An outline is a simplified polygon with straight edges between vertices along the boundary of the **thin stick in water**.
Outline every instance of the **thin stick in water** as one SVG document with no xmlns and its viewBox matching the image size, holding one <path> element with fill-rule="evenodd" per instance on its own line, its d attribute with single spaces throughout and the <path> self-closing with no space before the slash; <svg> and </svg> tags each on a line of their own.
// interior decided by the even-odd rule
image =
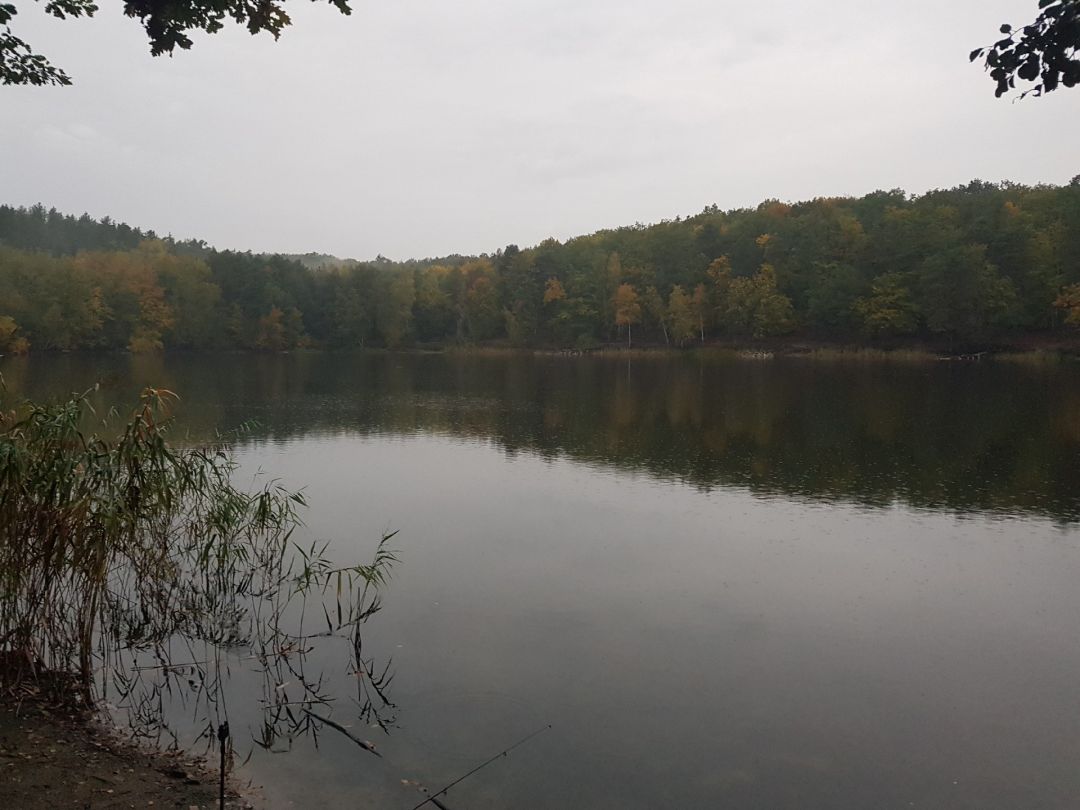
<svg viewBox="0 0 1080 810">
<path fill-rule="evenodd" d="M 220 810 L 225 810 L 225 793 L 226 771 L 226 746 L 229 736 L 229 726 L 227 721 L 219 725 L 218 736 L 220 747 L 219 802 L 219 806 Z"/>
<path fill-rule="evenodd" d="M 301 711 L 310 717 L 337 730 L 346 736 L 358 745 L 378 757 L 382 756 L 375 748 L 372 744 L 362 740 L 353 734 L 343 726 L 330 719 L 304 708 Z"/>
<path fill-rule="evenodd" d="M 501 751 L 433 794 L 417 805 L 411 810 L 418 810 L 428 803 L 435 803 L 437 797 L 444 794 L 450 789 L 485 767 L 499 758 L 507 756 L 512 750 L 528 741 L 542 732 L 552 728 L 553 727 L 549 724 L 533 732 L 507 748 Z"/>
</svg>

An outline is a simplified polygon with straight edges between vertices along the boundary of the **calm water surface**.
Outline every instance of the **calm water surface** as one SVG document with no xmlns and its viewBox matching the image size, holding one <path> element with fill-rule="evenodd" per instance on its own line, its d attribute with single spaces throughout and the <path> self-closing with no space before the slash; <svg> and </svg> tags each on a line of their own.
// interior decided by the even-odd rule
<svg viewBox="0 0 1080 810">
<path fill-rule="evenodd" d="M 237 451 L 245 475 L 262 471 L 308 493 L 307 534 L 331 540 L 335 560 L 365 561 L 383 529 L 395 528 L 402 561 L 365 642 L 367 652 L 392 662 L 397 720 L 389 735 L 361 726 L 334 651 L 322 655 L 329 683 L 342 684 L 333 717 L 380 745 L 379 761 L 334 732 L 295 741 L 289 754 L 256 751 L 243 770 L 279 807 L 346 806 L 412 807 L 422 798 L 403 778 L 439 787 L 548 722 L 552 728 L 462 783 L 445 800 L 450 808 L 1073 808 L 1080 797 L 1080 368 L 1015 368 L 998 364 L 840 365 L 791 360 L 754 361 L 313 354 L 309 355 L 144 358 L 67 356 L 0 360 L 10 393 L 46 397 L 104 382 L 99 402 L 129 402 L 144 383 L 181 393 L 178 429 L 196 439 L 257 419 Z M 230 714 L 238 738 L 260 724 L 248 674 L 237 664 Z"/>
</svg>

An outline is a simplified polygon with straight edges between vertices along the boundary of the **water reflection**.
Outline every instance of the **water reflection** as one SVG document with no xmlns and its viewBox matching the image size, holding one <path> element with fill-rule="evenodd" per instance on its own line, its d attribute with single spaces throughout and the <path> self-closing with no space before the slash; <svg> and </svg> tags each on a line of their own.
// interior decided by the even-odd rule
<svg viewBox="0 0 1080 810">
<path fill-rule="evenodd" d="M 200 438 L 254 419 L 260 424 L 250 438 L 275 442 L 337 433 L 402 435 L 433 433 L 497 443 L 509 454 L 527 452 L 551 459 L 560 457 L 688 483 L 704 490 L 738 485 L 762 496 L 852 501 L 875 508 L 898 502 L 921 508 L 962 512 L 1030 513 L 1069 523 L 1080 517 L 1080 452 L 1080 373 L 1071 367 L 1025 368 L 999 364 L 837 365 L 796 359 L 752 362 L 718 358 L 576 358 L 513 356 L 342 354 L 8 358 L 0 366 L 10 389 L 42 397 L 103 381 L 102 402 L 130 398 L 140 385 L 151 383 L 176 390 L 186 397 L 181 416 L 185 430 Z"/>
<path fill-rule="evenodd" d="M 418 804 L 417 781 L 435 790 L 543 724 L 553 729 L 455 788 L 446 803 L 452 808 L 658 808 L 1074 807 L 1080 794 L 1079 745 L 1072 713 L 1080 664 L 1077 503 L 1080 383 L 1074 370 L 948 365 L 842 367 L 802 363 L 590 358 L 294 355 L 285 357 L 33 358 L 1 366 L 11 385 L 37 396 L 108 380 L 100 402 L 127 400 L 150 381 L 184 393 L 183 428 L 196 438 L 255 419 L 260 423 L 238 455 L 246 475 L 260 469 L 309 495 L 308 535 L 333 539 L 335 558 L 360 559 L 387 525 L 400 531 L 402 562 L 378 619 L 365 625 L 364 654 L 393 659 L 391 735 L 358 717 L 340 646 L 314 642 L 303 671 L 330 673 L 338 720 L 361 739 L 377 739 L 380 760 L 331 727 L 318 737 L 270 737 L 275 756 L 257 747 L 247 770 L 282 807 L 375 805 L 408 810 Z M 237 696 L 262 696 L 260 674 L 226 661 Z M 247 716 L 230 703 L 232 727 L 261 728 L 261 703 Z"/>
</svg>

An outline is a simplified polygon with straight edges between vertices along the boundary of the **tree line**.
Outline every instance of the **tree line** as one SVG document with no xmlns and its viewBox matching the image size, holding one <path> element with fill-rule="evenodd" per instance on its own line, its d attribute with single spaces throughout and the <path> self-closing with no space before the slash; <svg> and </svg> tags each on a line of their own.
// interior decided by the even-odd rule
<svg viewBox="0 0 1080 810">
<path fill-rule="evenodd" d="M 197 240 L 179 241 L 110 221 L 64 215 L 54 210 L 0 206 L 0 351 L 122 349 L 134 351 L 242 349 L 278 351 L 306 347 L 399 347 L 472 343 L 587 348 L 615 341 L 676 346 L 783 338 L 881 344 L 921 341 L 958 346 L 1016 339 L 1029 333 L 1052 335 L 1080 324 L 1080 176 L 1066 186 L 974 183 L 914 196 L 895 189 L 855 198 L 823 198 L 792 204 L 771 200 L 752 208 L 723 211 L 712 205 L 694 216 L 597 232 L 562 242 L 552 239 L 523 250 L 512 244 L 491 254 L 394 263 L 382 257 L 370 262 L 218 251 Z"/>
</svg>

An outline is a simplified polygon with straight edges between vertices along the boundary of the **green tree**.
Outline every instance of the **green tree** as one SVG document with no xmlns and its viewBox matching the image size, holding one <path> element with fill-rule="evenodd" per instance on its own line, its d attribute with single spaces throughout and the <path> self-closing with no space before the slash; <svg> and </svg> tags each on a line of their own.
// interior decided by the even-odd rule
<svg viewBox="0 0 1080 810">
<path fill-rule="evenodd" d="M 503 322 L 503 316 L 495 286 L 490 277 L 482 274 L 474 280 L 467 293 L 465 307 L 466 321 L 469 337 L 473 340 L 480 341 L 496 337 Z"/>
<path fill-rule="evenodd" d="M 857 269 L 852 266 L 831 262 L 818 265 L 813 284 L 809 291 L 807 305 L 807 318 L 811 326 L 828 334 L 846 334 L 857 326 L 857 314 L 855 310 L 855 302 L 865 290 L 865 285 Z"/>
<path fill-rule="evenodd" d="M 409 330 L 412 320 L 412 309 L 415 298 L 415 282 L 412 272 L 390 271 L 383 273 L 376 308 L 376 326 L 387 348 L 397 348 L 401 346 Z"/>
<path fill-rule="evenodd" d="M 524 252 L 511 244 L 499 258 L 495 271 L 501 278 L 501 299 L 506 309 L 513 313 L 514 323 L 513 330 L 518 339 L 514 342 L 521 346 L 532 341 L 539 333 L 541 325 L 541 311 L 544 283 L 542 268 L 537 268 L 534 251 Z"/>
<path fill-rule="evenodd" d="M 504 326 L 507 337 L 512 345 L 518 347 L 525 346 L 529 340 L 530 334 L 517 309 L 505 308 L 503 309 Z"/>
<path fill-rule="evenodd" d="M 1064 252 L 1067 240 L 1066 231 L 1061 222 L 1057 221 L 1035 231 L 1029 238 L 1022 276 L 1019 280 L 1019 293 L 1025 312 L 1026 324 L 1038 328 L 1051 328 L 1054 324 L 1055 308 L 1054 303 L 1058 293 L 1065 281 L 1065 263 Z"/>
<path fill-rule="evenodd" d="M 665 346 L 670 344 L 668 327 L 669 317 L 669 310 L 655 286 L 650 286 L 645 289 L 642 299 L 643 311 L 654 323 L 660 327 L 664 338 Z"/>
<path fill-rule="evenodd" d="M 111 318 L 110 308 L 106 305 L 101 287 L 93 285 L 84 274 L 66 273 L 53 281 L 57 289 L 55 294 L 40 303 L 47 304 L 39 323 L 39 341 L 46 348 L 65 350 L 97 348 L 102 346 L 104 324 Z"/>
<path fill-rule="evenodd" d="M 671 326 L 671 334 L 676 344 L 682 346 L 691 340 L 695 334 L 696 319 L 691 299 L 684 291 L 681 285 L 675 285 L 670 292 L 668 306 L 668 316 Z"/>
<path fill-rule="evenodd" d="M 221 290 L 212 280 L 210 270 L 204 261 L 193 257 L 167 255 L 157 268 L 157 278 L 173 317 L 173 322 L 169 334 L 171 346 L 189 349 L 208 349 L 220 345 L 223 339 L 222 330 L 224 316 L 221 310 Z"/>
<path fill-rule="evenodd" d="M 913 333 L 918 326 L 918 318 L 913 294 L 905 276 L 898 273 L 891 273 L 879 277 L 873 282 L 869 296 L 856 300 L 854 307 L 866 334 L 876 337 L 898 336 Z"/>
<path fill-rule="evenodd" d="M 291 307 L 285 312 L 284 323 L 283 321 L 285 343 L 288 348 L 304 347 L 308 342 L 304 327 L 303 316 L 299 309 L 295 307 Z"/>
<path fill-rule="evenodd" d="M 706 272 L 712 283 L 713 288 L 712 292 L 714 321 L 718 321 L 718 326 L 722 328 L 730 327 L 726 322 L 730 305 L 730 295 L 733 278 L 731 261 L 727 255 L 723 255 L 709 262 Z"/>
<path fill-rule="evenodd" d="M 372 310 L 374 294 L 372 272 L 355 269 L 349 269 L 331 275 L 328 279 L 331 302 L 328 306 L 330 314 L 329 331 L 327 337 L 333 345 L 344 347 L 360 347 L 364 346 L 372 328 L 374 320 Z"/>
<path fill-rule="evenodd" d="M 778 291 L 775 270 L 771 264 L 764 263 L 754 276 L 735 279 L 731 281 L 724 306 L 724 322 L 738 333 L 749 334 L 756 338 L 786 334 L 794 329 L 794 314 L 790 299 Z"/>
<path fill-rule="evenodd" d="M 546 283 L 543 298 L 543 304 L 544 316 L 551 336 L 555 343 L 561 345 L 569 344 L 572 339 L 572 316 L 573 308 L 562 282 L 556 277 L 550 277 Z"/>
<path fill-rule="evenodd" d="M 977 245 L 970 245 L 936 253 L 923 262 L 919 272 L 919 306 L 926 326 L 931 331 L 963 339 L 979 337 L 996 328 L 1009 325 L 1017 304 L 1015 290 L 1010 280 L 1003 278 L 996 268 L 987 261 L 985 247 Z"/>
<path fill-rule="evenodd" d="M 604 269 L 600 275 L 600 297 L 602 302 L 603 318 L 603 330 L 610 334 L 612 327 L 617 328 L 615 307 L 614 303 L 618 289 L 623 282 L 623 271 L 621 257 L 617 251 L 613 251 L 607 258 Z"/>
<path fill-rule="evenodd" d="M 415 329 L 421 340 L 440 340 L 451 336 L 455 329 L 456 317 L 453 301 L 445 288 L 450 269 L 440 264 L 420 270 L 416 275 L 416 297 L 414 307 Z"/>
</svg>

